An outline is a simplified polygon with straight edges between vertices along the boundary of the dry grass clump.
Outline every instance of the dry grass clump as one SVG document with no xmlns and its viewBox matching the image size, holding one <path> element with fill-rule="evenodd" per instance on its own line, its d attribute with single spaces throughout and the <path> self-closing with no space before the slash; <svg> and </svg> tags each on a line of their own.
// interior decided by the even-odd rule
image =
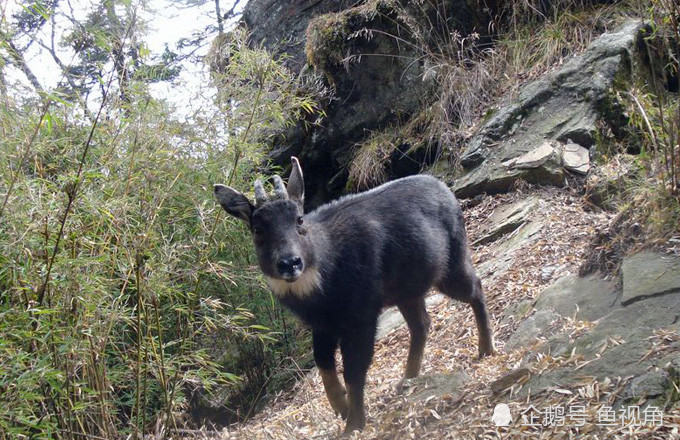
<svg viewBox="0 0 680 440">
<path fill-rule="evenodd" d="M 637 161 L 640 172 L 627 180 L 627 189 L 614 198 L 614 202 L 624 214 L 631 217 L 644 226 L 646 236 L 655 241 L 662 242 L 680 238 L 680 183 L 680 99 L 677 94 L 659 91 L 657 95 L 633 88 L 628 92 L 632 125 L 636 125 L 642 135 L 642 150 Z"/>
<path fill-rule="evenodd" d="M 612 223 L 598 233 L 593 243 L 591 251 L 581 270 L 582 274 L 598 271 L 617 273 L 621 260 L 626 254 L 642 247 L 656 247 L 678 254 L 680 250 L 680 191 L 678 185 L 680 162 L 680 146 L 671 131 L 680 124 L 680 100 L 676 94 L 661 91 L 660 99 L 652 92 L 646 91 L 650 86 L 627 85 L 625 89 L 618 92 L 618 99 L 627 105 L 631 128 L 638 131 L 627 138 L 616 142 L 593 175 L 589 176 L 590 190 L 600 191 L 592 197 L 595 202 L 618 213 Z M 637 156 L 623 154 L 631 145 L 640 150 Z"/>
<path fill-rule="evenodd" d="M 544 16 L 539 22 L 529 23 L 518 22 L 513 18 L 508 33 L 500 39 L 497 50 L 502 59 L 507 63 L 504 74 L 509 78 L 521 81 L 539 76 L 554 66 L 562 64 L 565 59 L 584 50 L 591 41 L 611 28 L 616 22 L 616 17 L 621 15 L 621 10 L 610 5 L 604 6 L 589 7 L 582 9 L 557 9 L 551 16 Z"/>
<path fill-rule="evenodd" d="M 638 176 L 626 180 L 627 188 L 623 193 L 613 195 L 611 201 L 617 213 L 609 225 L 598 231 L 590 247 L 589 253 L 580 270 L 581 275 L 599 272 L 614 274 L 618 273 L 623 257 L 642 248 L 655 248 L 676 254 L 680 253 L 680 199 L 667 191 L 657 179 Z"/>
<path fill-rule="evenodd" d="M 388 180 L 388 175 L 386 170 L 386 166 L 389 161 L 393 151 L 397 148 L 397 137 L 394 132 L 384 131 L 373 135 L 366 141 L 358 145 L 349 169 L 348 187 L 359 190 L 365 190 L 384 183 Z"/>
<path fill-rule="evenodd" d="M 355 145 L 353 159 L 349 166 L 349 176 L 347 184 L 347 188 L 351 190 L 367 190 L 383 183 L 394 177 L 391 168 L 391 164 L 401 159 L 413 161 L 414 165 L 421 168 L 428 164 L 437 154 L 440 147 L 440 142 L 436 137 L 437 133 L 433 132 L 433 125 L 432 120 L 438 109 L 429 106 L 410 119 L 407 123 L 400 126 L 392 127 L 373 133 L 365 140 Z"/>
<path fill-rule="evenodd" d="M 458 45 L 461 49 L 457 58 L 435 58 L 433 64 L 437 66 L 440 93 L 437 105 L 440 110 L 434 117 L 436 129 L 444 144 L 449 146 L 455 154 L 483 121 L 485 113 L 493 103 L 502 97 L 511 95 L 525 82 L 536 78 L 562 63 L 568 58 L 583 51 L 592 40 L 612 26 L 621 11 L 609 6 L 597 6 L 580 9 L 564 8 L 554 5 L 551 15 L 537 14 L 537 8 L 528 2 L 512 2 L 513 6 L 522 5 L 522 8 L 512 10 L 507 23 L 498 23 L 499 33 L 492 46 L 480 48 L 475 35 L 469 36 L 467 40 L 460 40 Z"/>
</svg>

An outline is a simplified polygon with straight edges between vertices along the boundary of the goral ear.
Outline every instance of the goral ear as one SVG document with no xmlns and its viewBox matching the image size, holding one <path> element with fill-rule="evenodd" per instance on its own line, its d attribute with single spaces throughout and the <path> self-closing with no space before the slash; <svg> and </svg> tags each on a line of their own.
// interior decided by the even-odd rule
<svg viewBox="0 0 680 440">
<path fill-rule="evenodd" d="M 238 191 L 230 187 L 220 184 L 216 184 L 214 187 L 215 196 L 217 200 L 227 213 L 244 221 L 250 227 L 250 220 L 255 207 L 247 198 L 247 197 Z"/>
<path fill-rule="evenodd" d="M 304 183 L 303 176 L 301 168 L 299 161 L 296 157 L 291 157 L 292 171 L 288 182 L 287 189 L 288 195 L 290 199 L 298 203 L 302 209 L 304 203 Z"/>
</svg>

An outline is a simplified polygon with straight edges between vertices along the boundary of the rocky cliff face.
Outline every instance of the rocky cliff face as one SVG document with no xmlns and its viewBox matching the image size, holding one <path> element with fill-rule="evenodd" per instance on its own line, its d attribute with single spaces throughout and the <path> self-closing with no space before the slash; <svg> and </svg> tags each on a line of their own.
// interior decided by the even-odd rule
<svg viewBox="0 0 680 440">
<path fill-rule="evenodd" d="M 324 108 L 327 115 L 320 126 L 295 126 L 273 140 L 271 155 L 277 165 L 287 166 L 291 155 L 299 155 L 306 170 L 307 199 L 310 208 L 342 193 L 347 181 L 347 168 L 352 157 L 355 144 L 367 138 L 372 133 L 395 123 L 403 123 L 432 100 L 435 83 L 423 51 L 438 38 L 449 38 L 453 32 L 464 36 L 474 31 L 484 35 L 489 25 L 489 11 L 464 0 L 422 2 L 372 0 L 368 1 L 335 1 L 325 0 L 309 1 L 251 0 L 244 11 L 244 20 L 252 32 L 254 42 L 263 44 L 277 53 L 288 53 L 291 57 L 287 63 L 294 71 L 321 74 L 332 89 L 334 97 Z M 394 178 L 418 172 L 425 156 L 417 153 L 408 160 L 400 160 L 415 146 L 403 145 L 400 154 L 394 154 Z"/>
<path fill-rule="evenodd" d="M 604 127 L 610 128 L 615 135 L 621 135 L 628 123 L 627 117 L 616 97 L 616 87 L 632 80 L 633 66 L 640 66 L 644 55 L 639 52 L 642 23 L 630 22 L 613 32 L 605 34 L 593 41 L 584 53 L 570 60 L 562 67 L 540 79 L 526 84 L 516 97 L 508 97 L 492 110 L 493 114 L 471 139 L 460 158 L 465 172 L 455 180 L 454 188 L 457 195 L 465 198 L 484 193 L 492 194 L 509 191 L 519 178 L 532 183 L 563 185 L 569 175 L 576 176 L 588 174 L 591 159 L 597 155 L 597 139 Z"/>
<path fill-rule="evenodd" d="M 250 0 L 245 7 L 242 19 L 252 34 L 252 42 L 257 45 L 262 44 L 277 55 L 286 54 L 290 56 L 288 63 L 289 67 L 299 73 L 307 63 L 305 52 L 305 33 L 311 19 L 320 15 L 346 10 L 356 4 L 357 0 Z"/>
</svg>

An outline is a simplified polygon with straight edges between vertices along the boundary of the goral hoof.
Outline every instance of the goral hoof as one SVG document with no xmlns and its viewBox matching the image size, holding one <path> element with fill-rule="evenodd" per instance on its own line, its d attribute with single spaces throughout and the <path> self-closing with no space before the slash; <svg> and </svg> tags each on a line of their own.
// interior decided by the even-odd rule
<svg viewBox="0 0 680 440">
<path fill-rule="evenodd" d="M 343 420 L 347 420 L 348 410 L 348 405 L 344 391 L 342 394 L 334 396 L 332 399 L 330 397 L 329 400 L 330 404 L 336 415 L 340 415 Z"/>
<path fill-rule="evenodd" d="M 405 389 L 405 378 L 403 378 L 395 385 L 394 389 L 396 394 L 399 395 L 403 394 Z"/>
<path fill-rule="evenodd" d="M 347 426 L 340 436 L 342 439 L 351 437 L 351 435 L 355 432 L 363 430 L 363 426 L 357 426 L 353 427 Z"/>
<path fill-rule="evenodd" d="M 335 413 L 336 416 L 339 416 L 343 419 L 341 420 L 346 420 L 347 418 L 347 410 L 339 410 L 341 411 L 336 410 Z"/>
<path fill-rule="evenodd" d="M 483 349 L 485 350 L 480 349 L 478 355 L 478 359 L 480 359 L 480 360 L 486 357 L 495 355 L 495 350 L 493 349 Z"/>
</svg>

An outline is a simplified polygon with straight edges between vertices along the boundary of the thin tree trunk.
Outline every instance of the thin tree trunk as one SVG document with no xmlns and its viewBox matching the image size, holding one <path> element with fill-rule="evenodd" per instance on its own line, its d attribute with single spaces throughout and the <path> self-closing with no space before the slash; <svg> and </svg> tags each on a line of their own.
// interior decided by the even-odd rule
<svg viewBox="0 0 680 440">
<path fill-rule="evenodd" d="M 6 79 L 4 71 L 4 58 L 0 58 L 0 94 L 5 100 L 7 99 L 8 91 Z"/>
<path fill-rule="evenodd" d="M 124 42 L 122 36 L 124 27 L 116 14 L 113 1 L 109 0 L 104 3 L 108 17 L 113 29 L 113 33 L 111 36 L 111 47 L 113 62 L 117 75 L 120 97 L 123 102 L 130 103 L 130 98 L 128 92 L 128 73 L 125 64 Z"/>
<path fill-rule="evenodd" d="M 215 9 L 218 26 L 218 31 L 220 35 L 224 33 L 223 18 L 221 11 L 220 4 L 220 0 L 215 0 Z"/>
<path fill-rule="evenodd" d="M 8 35 L 0 29 L 0 38 L 6 42 L 8 49 L 9 57 L 9 61 L 23 73 L 34 88 L 41 93 L 45 93 L 44 89 L 35 75 L 27 64 L 23 55 L 16 46 Z"/>
</svg>

